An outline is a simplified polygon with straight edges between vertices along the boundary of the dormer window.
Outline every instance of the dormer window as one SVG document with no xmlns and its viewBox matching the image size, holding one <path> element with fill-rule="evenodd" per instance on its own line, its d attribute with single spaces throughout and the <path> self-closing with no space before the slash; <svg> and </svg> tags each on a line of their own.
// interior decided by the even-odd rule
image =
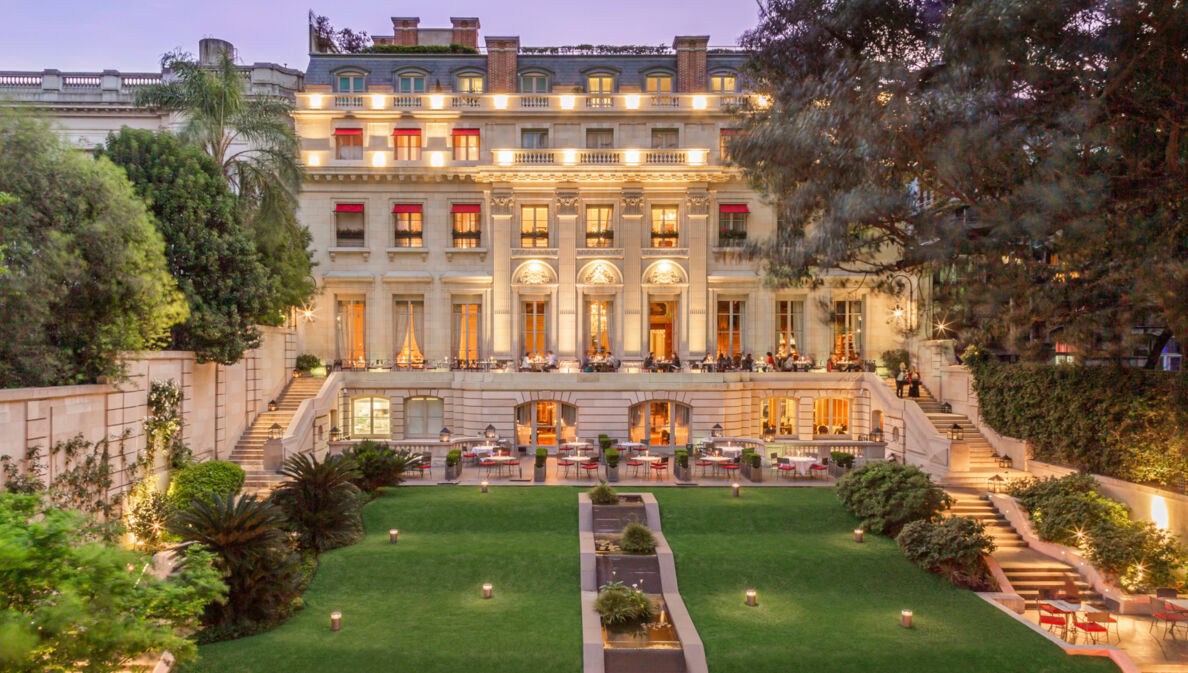
<svg viewBox="0 0 1188 673">
<path fill-rule="evenodd" d="M 483 94 L 483 76 L 475 74 L 465 74 L 457 77 L 457 92 L 465 94 Z"/>
<path fill-rule="evenodd" d="M 525 74 L 520 76 L 519 80 L 520 84 L 520 93 L 532 95 L 542 95 L 548 93 L 548 77 L 543 74 Z"/>
<path fill-rule="evenodd" d="M 710 76 L 710 89 L 711 93 L 723 95 L 729 95 L 737 92 L 737 76 L 733 73 L 717 73 Z"/>
<path fill-rule="evenodd" d="M 593 74 L 586 77 L 586 83 L 587 93 L 594 94 L 612 94 L 614 91 L 614 77 L 609 74 Z"/>
<path fill-rule="evenodd" d="M 400 75 L 396 78 L 395 89 L 397 93 L 406 94 L 423 94 L 426 90 L 426 80 L 423 74 L 404 74 Z"/>
<path fill-rule="evenodd" d="M 673 89 L 673 79 L 670 74 L 662 73 L 660 74 L 652 74 L 647 76 L 645 84 L 647 93 L 656 94 L 665 94 L 672 93 Z"/>
<path fill-rule="evenodd" d="M 364 75 L 357 73 L 345 73 L 337 76 L 337 82 L 338 92 L 343 93 L 361 93 L 365 91 L 364 82 Z"/>
</svg>

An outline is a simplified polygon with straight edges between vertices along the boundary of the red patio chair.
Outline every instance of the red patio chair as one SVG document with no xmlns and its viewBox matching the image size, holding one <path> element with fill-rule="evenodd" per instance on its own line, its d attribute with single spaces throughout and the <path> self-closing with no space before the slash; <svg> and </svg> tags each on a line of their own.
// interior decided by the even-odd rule
<svg viewBox="0 0 1188 673">
<path fill-rule="evenodd" d="M 633 468 L 632 471 L 633 476 L 638 477 L 640 469 L 644 464 L 644 462 L 633 458 L 626 463 L 627 467 Z"/>
<path fill-rule="evenodd" d="M 825 465 L 813 464 L 810 468 L 810 474 L 815 478 L 820 477 L 825 479 L 828 469 Z"/>
<path fill-rule="evenodd" d="M 1161 601 L 1164 609 L 1151 613 L 1153 618 L 1149 629 L 1149 633 L 1152 631 L 1155 624 L 1161 622 L 1165 625 L 1165 636 L 1169 633 L 1173 633 L 1176 626 L 1188 623 L 1188 615 L 1165 601 Z"/>
<path fill-rule="evenodd" d="M 1100 634 L 1106 634 L 1107 645 L 1109 638 L 1109 626 L 1112 622 L 1116 626 L 1116 620 L 1112 619 L 1108 612 L 1095 612 L 1085 612 L 1085 620 L 1075 622 L 1076 627 L 1079 632 L 1089 635 L 1095 645 Z"/>
<path fill-rule="evenodd" d="M 573 461 L 559 456 L 557 460 L 557 468 L 559 471 L 563 469 L 563 477 L 567 478 L 570 470 L 574 465 Z"/>
<path fill-rule="evenodd" d="M 588 478 L 592 478 L 593 475 L 597 473 L 598 467 L 598 463 L 592 460 L 581 463 L 580 467 L 585 473 Z"/>
<path fill-rule="evenodd" d="M 700 460 L 695 463 L 695 466 L 701 468 L 701 476 L 703 477 L 707 476 L 707 473 L 712 469 L 714 465 L 713 461 L 704 460 Z"/>
<path fill-rule="evenodd" d="M 498 468 L 499 463 L 495 461 L 484 460 L 479 463 L 479 466 L 486 469 L 486 475 L 489 479 L 492 468 Z"/>
<path fill-rule="evenodd" d="M 1066 618 L 1062 616 L 1056 615 L 1041 614 L 1039 620 L 1040 625 L 1046 627 L 1051 633 L 1057 628 L 1061 631 L 1061 638 L 1067 639 L 1067 635 L 1068 623 Z"/>
<path fill-rule="evenodd" d="M 650 466 L 657 478 L 663 479 L 666 478 L 668 463 L 668 457 L 664 456 L 661 460 L 654 463 Z"/>
<path fill-rule="evenodd" d="M 790 464 L 778 464 L 776 467 L 778 476 L 785 478 L 789 478 L 795 475 L 795 466 Z"/>
</svg>

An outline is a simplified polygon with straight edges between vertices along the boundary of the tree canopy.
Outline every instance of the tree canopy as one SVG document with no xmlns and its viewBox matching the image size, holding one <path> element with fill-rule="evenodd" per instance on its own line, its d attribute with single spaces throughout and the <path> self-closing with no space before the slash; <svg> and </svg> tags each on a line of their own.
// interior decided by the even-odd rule
<svg viewBox="0 0 1188 673">
<path fill-rule="evenodd" d="M 771 104 L 746 111 L 731 154 L 755 185 L 780 203 L 784 225 L 775 238 L 751 249 L 764 259 L 769 278 L 778 283 L 820 283 L 832 269 L 863 273 L 884 283 L 898 271 L 934 276 L 941 320 L 961 328 L 967 338 L 993 341 L 1029 356 L 1044 357 L 1054 342 L 1068 344 L 1089 357 L 1118 357 L 1130 351 L 1133 325 L 1166 325 L 1183 339 L 1188 335 L 1188 230 L 1184 215 L 1188 99 L 1182 95 L 1188 76 L 1188 6 L 1121 0 L 765 0 L 759 25 L 742 39 L 752 53 L 748 76 Z"/>
<path fill-rule="evenodd" d="M 95 381 L 98 377 L 121 375 L 120 353 L 158 346 L 165 342 L 170 326 L 187 318 L 186 303 L 167 267 L 163 241 L 149 214 L 120 169 L 105 159 L 96 160 L 65 145 L 44 123 L 18 114 L 0 114 L 0 189 L 15 199 L 1 207 L 0 232 L 8 272 L 0 275 L 0 324 L 5 324 L 5 338 L 0 341 L 0 387 L 60 385 Z"/>
</svg>

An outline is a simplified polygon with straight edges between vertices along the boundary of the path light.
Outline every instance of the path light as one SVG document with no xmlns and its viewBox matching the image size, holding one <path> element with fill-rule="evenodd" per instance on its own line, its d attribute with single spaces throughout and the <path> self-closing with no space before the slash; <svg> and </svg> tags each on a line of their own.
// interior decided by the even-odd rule
<svg viewBox="0 0 1188 673">
<path fill-rule="evenodd" d="M 912 628 L 913 610 L 905 609 L 901 611 L 901 625 L 905 628 Z"/>
<path fill-rule="evenodd" d="M 342 613 L 338 611 L 335 611 L 330 613 L 330 622 L 332 631 L 339 631 L 341 628 Z"/>
<path fill-rule="evenodd" d="M 484 583 L 482 586 L 482 596 L 484 599 L 488 599 L 492 598 L 493 586 L 491 583 Z"/>
<path fill-rule="evenodd" d="M 854 540 L 857 543 L 864 543 L 864 530 L 860 528 L 853 530 Z"/>
<path fill-rule="evenodd" d="M 442 443 L 449 443 L 451 438 L 451 432 L 448 427 L 443 427 L 439 434 L 439 438 Z"/>
<path fill-rule="evenodd" d="M 494 439 L 496 436 L 496 430 L 493 424 L 489 424 L 484 431 L 484 435 L 486 439 Z"/>
<path fill-rule="evenodd" d="M 267 409 L 271 412 L 275 412 L 278 407 L 276 400 L 272 400 L 268 402 Z"/>
<path fill-rule="evenodd" d="M 399 530 L 394 528 L 389 530 L 389 539 L 392 544 L 396 544 L 398 541 Z"/>
<path fill-rule="evenodd" d="M 732 484 L 732 496 L 736 498 L 740 497 L 740 484 L 736 482 Z"/>
<path fill-rule="evenodd" d="M 480 484 L 481 489 L 481 493 L 488 493 L 488 483 L 486 480 L 482 480 Z"/>
<path fill-rule="evenodd" d="M 746 591 L 746 605 L 753 607 L 757 606 L 757 593 L 755 589 L 751 589 Z"/>
</svg>

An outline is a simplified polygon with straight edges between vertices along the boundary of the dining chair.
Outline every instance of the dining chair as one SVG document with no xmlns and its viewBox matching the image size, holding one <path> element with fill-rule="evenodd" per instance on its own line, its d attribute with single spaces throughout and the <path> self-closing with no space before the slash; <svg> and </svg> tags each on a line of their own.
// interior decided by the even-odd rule
<svg viewBox="0 0 1188 673">
<path fill-rule="evenodd" d="M 1093 643 L 1096 644 L 1099 635 L 1104 633 L 1106 636 L 1107 645 L 1109 640 L 1109 627 L 1112 623 L 1117 630 L 1116 620 L 1112 618 L 1108 612 L 1096 611 L 1086 612 L 1084 621 L 1076 621 L 1075 625 L 1078 631 L 1085 634 L 1091 638 Z"/>
<path fill-rule="evenodd" d="M 567 478 L 570 470 L 574 466 L 574 462 L 568 458 L 558 455 L 557 461 L 556 463 L 558 472 L 561 472 L 560 478 Z"/>
<path fill-rule="evenodd" d="M 626 465 L 632 469 L 632 476 L 639 477 L 639 473 L 640 469 L 644 464 L 644 462 L 633 456 L 632 458 L 627 461 Z"/>
<path fill-rule="evenodd" d="M 1154 624 L 1162 622 L 1165 626 L 1165 636 L 1169 633 L 1173 634 L 1177 625 L 1185 625 L 1188 620 L 1188 614 L 1184 613 L 1174 606 L 1162 599 L 1162 609 L 1152 613 L 1152 619 L 1149 629 L 1149 633 L 1153 630 Z"/>
<path fill-rule="evenodd" d="M 651 468 L 658 479 L 665 479 L 667 472 L 669 458 L 666 456 L 654 463 L 652 463 Z"/>
</svg>

